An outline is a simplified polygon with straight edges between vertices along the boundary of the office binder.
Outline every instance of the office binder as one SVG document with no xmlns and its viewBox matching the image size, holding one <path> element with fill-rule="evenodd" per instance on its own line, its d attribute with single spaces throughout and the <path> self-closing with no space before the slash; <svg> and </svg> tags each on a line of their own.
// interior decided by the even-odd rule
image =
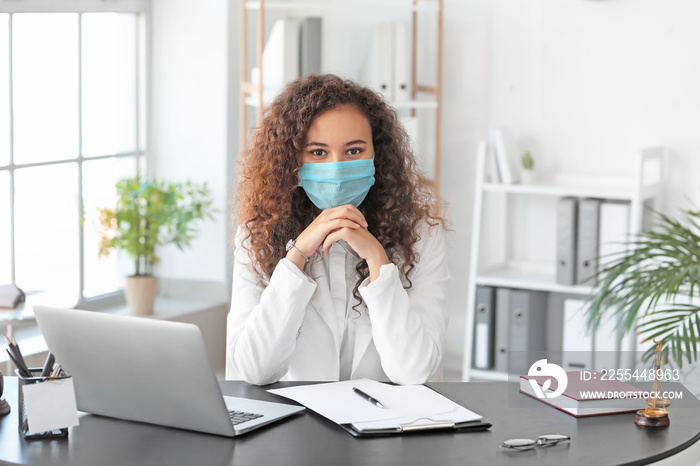
<svg viewBox="0 0 700 466">
<path fill-rule="evenodd" d="M 482 431 L 487 430 L 492 427 L 491 423 L 482 420 L 456 423 L 450 420 L 438 420 L 426 419 L 425 422 L 418 421 L 404 423 L 392 428 L 383 428 L 358 430 L 353 424 L 339 424 L 345 431 L 356 437 L 377 437 L 401 434 L 432 433 L 436 431 L 449 431 L 454 433 Z"/>
<path fill-rule="evenodd" d="M 493 369 L 494 359 L 495 333 L 495 289 L 490 286 L 477 286 L 476 295 L 474 325 L 474 350 L 473 367 L 480 369 Z"/>
<path fill-rule="evenodd" d="M 495 304 L 496 314 L 495 327 L 496 325 L 495 341 L 494 367 L 496 371 L 504 372 L 508 372 L 508 352 L 510 344 L 509 340 L 510 332 L 510 306 L 511 290 L 506 288 L 496 288 L 496 299 Z"/>
<path fill-rule="evenodd" d="M 299 71 L 301 77 L 309 74 L 321 74 L 321 69 L 322 19 L 319 17 L 305 17 L 300 24 L 300 60 Z"/>
<path fill-rule="evenodd" d="M 599 237 L 599 220 L 600 208 L 602 201 L 598 199 L 583 199 L 579 203 L 578 216 L 577 259 L 577 268 L 576 279 L 577 283 L 592 285 L 594 284 L 593 277 L 598 273 Z"/>
<path fill-rule="evenodd" d="M 283 87 L 288 83 L 299 77 L 300 51 L 300 25 L 303 19 L 295 18 L 287 18 L 275 21 L 263 51 L 262 61 L 263 69 L 263 90 L 275 92 Z M 251 73 L 251 82 L 259 85 L 258 69 L 254 68 Z"/>
<path fill-rule="evenodd" d="M 539 359 L 536 353 L 546 350 L 546 320 L 547 296 L 546 292 L 520 290 L 512 289 L 510 300 L 510 327 L 509 372 L 520 374 L 527 373 L 532 363 Z"/>
<path fill-rule="evenodd" d="M 587 370 L 593 368 L 593 336 L 587 332 L 587 323 L 583 307 L 586 301 L 577 299 L 564 299 L 563 314 L 564 319 L 562 337 L 562 366 L 565 371 L 578 370 Z"/>
<path fill-rule="evenodd" d="M 394 101 L 404 102 L 411 100 L 411 65 L 410 38 L 409 25 L 406 23 L 398 22 L 393 24 L 393 32 L 394 36 L 393 47 L 394 51 L 393 56 L 394 60 L 393 81 L 393 97 Z"/>
<path fill-rule="evenodd" d="M 508 129 L 491 127 L 488 131 L 489 141 L 496 159 L 501 182 L 505 184 L 511 184 L 518 181 L 517 173 L 518 175 L 517 167 L 520 166 L 517 160 L 519 157 L 519 151 L 513 135 Z"/>
<path fill-rule="evenodd" d="M 493 183 L 501 183 L 502 181 L 493 145 L 486 141 L 481 141 L 484 146 L 484 150 L 486 161 L 487 174 L 486 181 Z M 480 152 L 482 150 L 481 145 L 479 147 Z"/>
<path fill-rule="evenodd" d="M 599 371 L 619 368 L 618 356 L 619 344 L 618 333 L 616 327 L 616 322 L 613 316 L 607 316 L 600 324 L 594 336 L 594 370 Z"/>
<path fill-rule="evenodd" d="M 560 284 L 569 285 L 574 285 L 576 282 L 576 250 L 577 214 L 578 202 L 576 198 L 572 197 L 563 197 L 558 200 L 557 207 L 557 227 L 556 282 Z"/>
<path fill-rule="evenodd" d="M 394 81 L 393 71 L 394 65 L 394 32 L 393 23 L 389 22 L 380 22 L 374 24 L 370 43 L 370 47 L 361 74 L 361 80 L 368 84 L 378 92 L 382 94 L 387 101 L 393 101 Z"/>
<path fill-rule="evenodd" d="M 607 200 L 601 204 L 600 211 L 600 220 L 599 249 L 601 266 L 603 266 L 611 260 L 627 250 L 627 242 L 629 238 L 630 203 Z"/>
</svg>

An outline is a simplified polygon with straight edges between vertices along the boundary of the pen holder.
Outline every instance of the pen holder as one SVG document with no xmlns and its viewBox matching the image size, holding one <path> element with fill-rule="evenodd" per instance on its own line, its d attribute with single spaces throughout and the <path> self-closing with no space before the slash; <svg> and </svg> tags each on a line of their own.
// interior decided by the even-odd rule
<svg viewBox="0 0 700 466">
<path fill-rule="evenodd" d="M 56 429 L 44 432 L 30 433 L 28 424 L 27 409 L 23 392 L 23 387 L 30 384 L 46 383 L 57 380 L 68 379 L 71 377 L 62 370 L 58 376 L 52 377 L 41 377 L 42 368 L 29 368 L 30 372 L 37 376 L 29 377 L 23 377 L 16 368 L 15 372 L 19 379 L 18 389 L 19 413 L 19 429 L 24 439 L 40 439 L 63 438 L 68 437 L 68 428 Z"/>
</svg>

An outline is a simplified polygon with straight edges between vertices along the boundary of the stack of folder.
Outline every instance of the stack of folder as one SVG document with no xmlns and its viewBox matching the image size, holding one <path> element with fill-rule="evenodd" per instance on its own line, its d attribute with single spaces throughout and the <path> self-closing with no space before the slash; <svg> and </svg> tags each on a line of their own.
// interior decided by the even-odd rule
<svg viewBox="0 0 700 466">
<path fill-rule="evenodd" d="M 557 256 L 556 277 L 557 283 L 567 285 L 585 284 L 594 285 L 596 275 L 604 264 L 610 260 L 612 254 L 626 250 L 629 232 L 630 203 L 617 201 L 587 198 L 563 197 L 558 200 L 557 211 Z"/>
<path fill-rule="evenodd" d="M 531 362 L 536 360 L 536 353 L 546 350 L 547 296 L 546 292 L 483 286 L 478 286 L 476 295 L 473 360 L 473 367 L 487 370 L 494 369 L 499 372 L 518 373 L 526 372 Z"/>
</svg>

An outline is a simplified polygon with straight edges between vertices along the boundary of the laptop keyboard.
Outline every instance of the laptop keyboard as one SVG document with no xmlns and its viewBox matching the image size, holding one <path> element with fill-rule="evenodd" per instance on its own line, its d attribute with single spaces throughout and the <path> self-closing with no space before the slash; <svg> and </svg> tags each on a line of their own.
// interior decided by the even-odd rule
<svg viewBox="0 0 700 466">
<path fill-rule="evenodd" d="M 229 415 L 233 425 L 236 425 L 248 421 L 259 418 L 263 416 L 262 414 L 250 413 L 239 411 L 229 411 Z"/>
</svg>

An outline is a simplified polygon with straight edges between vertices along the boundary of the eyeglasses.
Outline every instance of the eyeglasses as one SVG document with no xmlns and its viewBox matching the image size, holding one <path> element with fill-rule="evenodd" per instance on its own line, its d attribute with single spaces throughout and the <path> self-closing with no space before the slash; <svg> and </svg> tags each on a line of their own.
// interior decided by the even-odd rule
<svg viewBox="0 0 700 466">
<path fill-rule="evenodd" d="M 571 437 L 560 434 L 546 434 L 538 436 L 534 441 L 533 439 L 517 438 L 505 440 L 499 445 L 502 448 L 519 451 L 532 449 L 542 447 L 548 447 L 565 441 L 569 441 Z"/>
</svg>

